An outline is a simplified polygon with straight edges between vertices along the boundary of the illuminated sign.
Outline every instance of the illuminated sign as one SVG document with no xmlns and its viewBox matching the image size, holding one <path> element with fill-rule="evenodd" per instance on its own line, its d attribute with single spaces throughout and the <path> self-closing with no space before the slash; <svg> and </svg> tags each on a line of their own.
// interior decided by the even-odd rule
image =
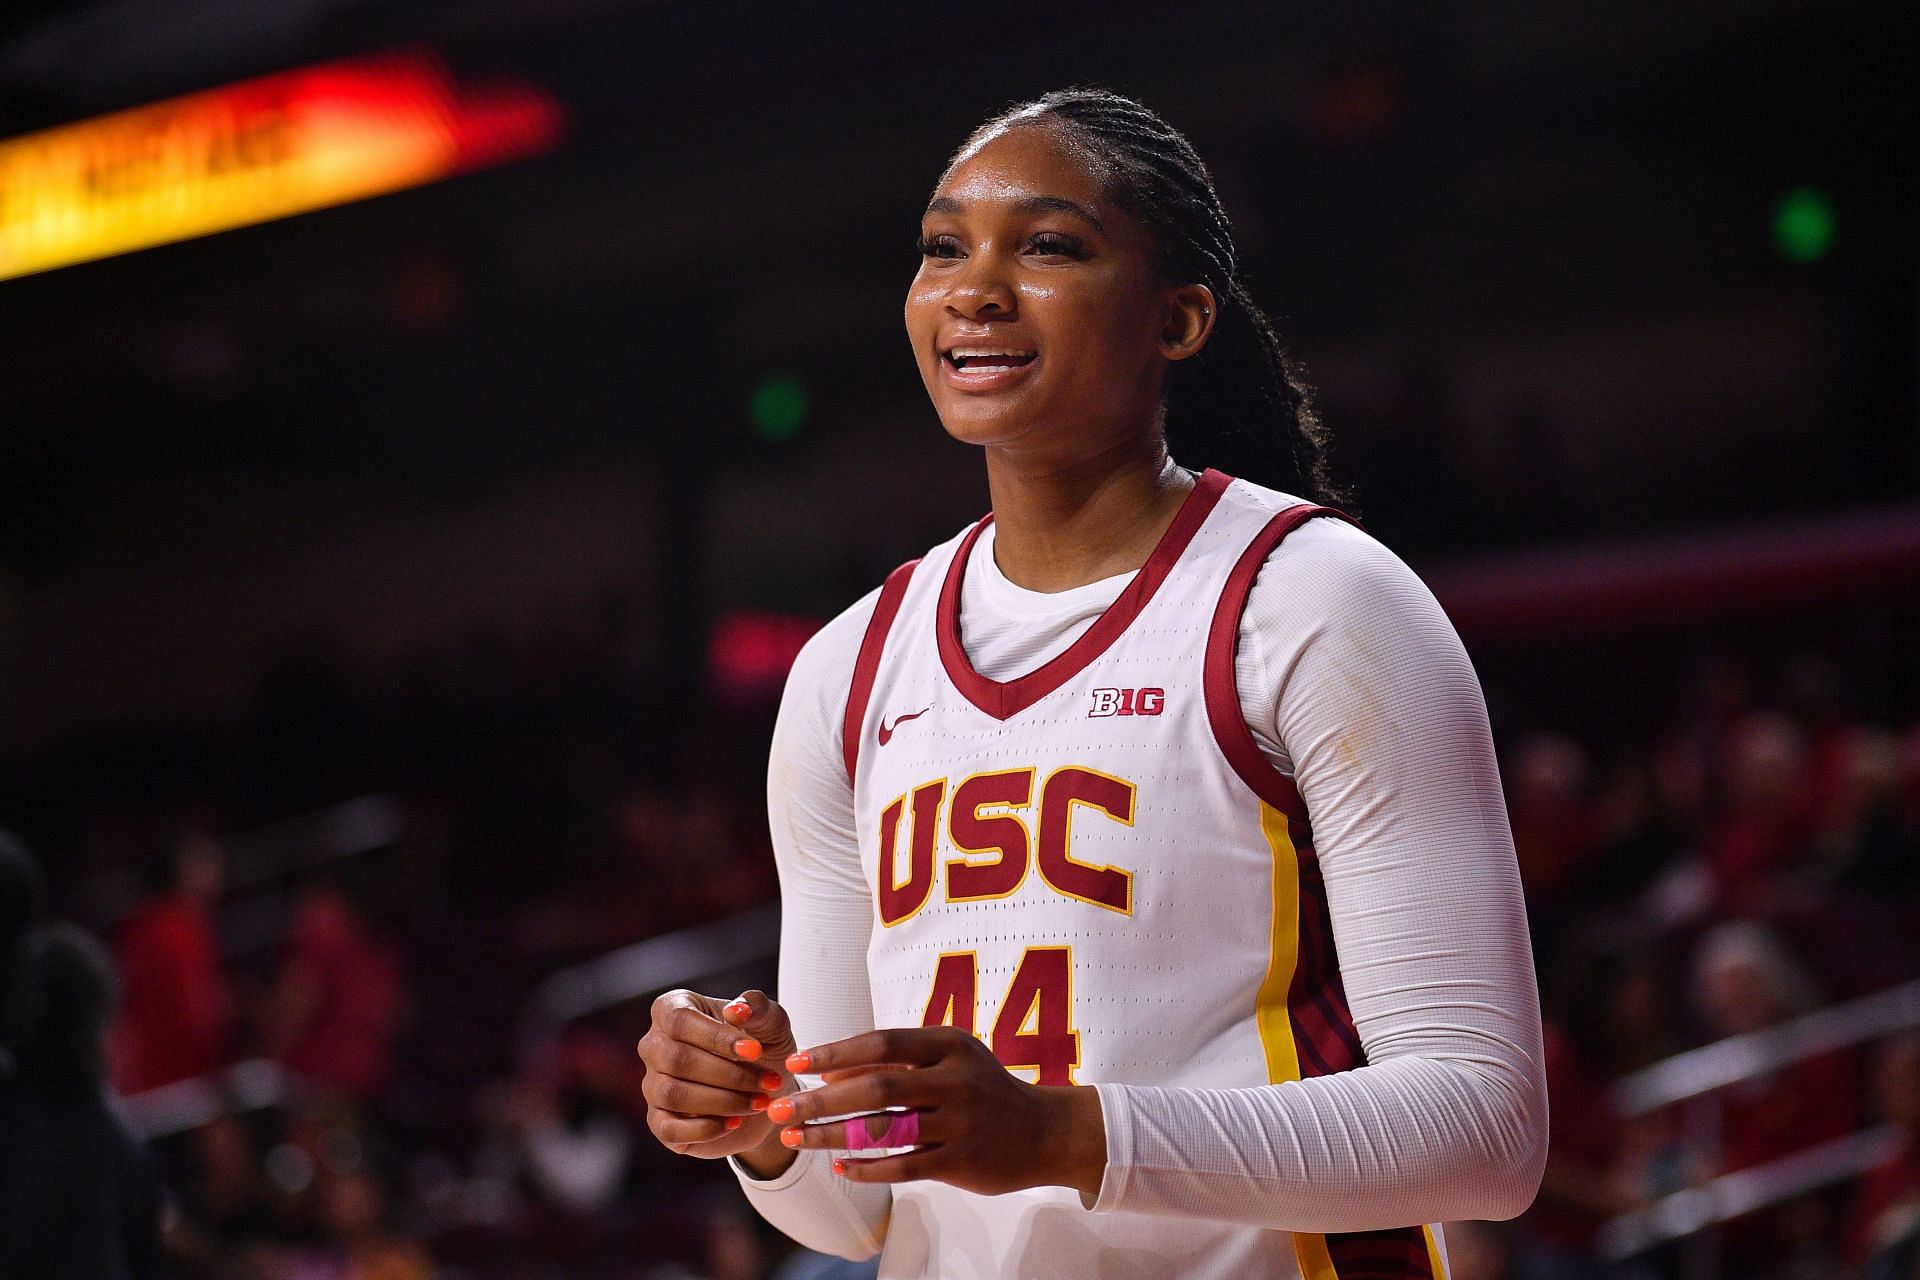
<svg viewBox="0 0 1920 1280">
<path fill-rule="evenodd" d="M 0 142 L 0 280 L 167 243 L 425 184 L 455 173 L 544 150 L 558 138 L 563 117 L 555 101 L 521 82 L 461 88 L 437 60 L 423 54 L 338 62 L 277 74 Z"/>
</svg>

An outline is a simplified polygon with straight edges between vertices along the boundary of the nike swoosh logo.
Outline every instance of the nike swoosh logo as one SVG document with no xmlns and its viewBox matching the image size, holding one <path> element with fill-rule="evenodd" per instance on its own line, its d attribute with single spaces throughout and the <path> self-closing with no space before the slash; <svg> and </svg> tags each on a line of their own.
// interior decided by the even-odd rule
<svg viewBox="0 0 1920 1280">
<path fill-rule="evenodd" d="M 888 744 L 897 728 L 908 721 L 918 718 L 931 710 L 930 706 L 917 712 L 899 716 L 890 725 L 883 719 L 878 729 L 877 737 L 879 745 L 884 746 Z"/>
</svg>

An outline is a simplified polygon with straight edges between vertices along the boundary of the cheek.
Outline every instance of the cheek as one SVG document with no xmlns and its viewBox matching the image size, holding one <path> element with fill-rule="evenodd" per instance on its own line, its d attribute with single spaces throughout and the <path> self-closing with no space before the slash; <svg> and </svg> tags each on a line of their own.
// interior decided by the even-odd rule
<svg viewBox="0 0 1920 1280">
<path fill-rule="evenodd" d="M 1129 299 L 1115 298 L 1111 293 L 1075 290 L 1041 284 L 1022 289 L 1022 305 L 1030 315 L 1043 319 L 1048 348 L 1073 354 L 1073 365 L 1091 378 L 1110 378 L 1119 372 L 1131 372 L 1150 357 L 1151 327 Z"/>
<path fill-rule="evenodd" d="M 903 308 L 903 320 L 908 335 L 917 351 L 931 342 L 938 311 L 937 291 L 917 275 L 908 289 Z"/>
</svg>

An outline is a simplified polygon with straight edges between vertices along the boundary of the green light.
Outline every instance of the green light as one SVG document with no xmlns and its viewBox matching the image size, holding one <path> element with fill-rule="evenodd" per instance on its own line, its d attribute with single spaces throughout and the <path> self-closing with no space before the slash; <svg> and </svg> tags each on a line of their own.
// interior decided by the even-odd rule
<svg viewBox="0 0 1920 1280">
<path fill-rule="evenodd" d="M 1824 257 L 1830 250 L 1835 235 L 1836 219 L 1832 202 L 1825 193 L 1812 187 L 1798 187 L 1783 196 L 1776 209 L 1773 225 L 1774 240 L 1779 253 L 1790 262 L 1809 263 Z"/>
<path fill-rule="evenodd" d="M 795 438 L 805 423 L 808 412 L 808 397 L 804 386 L 797 376 L 790 374 L 777 374 L 764 379 L 753 394 L 750 409 L 754 432 L 760 439 L 773 443 L 783 443 Z"/>
</svg>

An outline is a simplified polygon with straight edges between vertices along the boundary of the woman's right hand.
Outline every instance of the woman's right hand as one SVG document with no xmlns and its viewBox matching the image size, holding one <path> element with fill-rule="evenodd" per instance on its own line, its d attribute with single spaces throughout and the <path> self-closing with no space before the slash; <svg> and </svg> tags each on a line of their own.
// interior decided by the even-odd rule
<svg viewBox="0 0 1920 1280">
<path fill-rule="evenodd" d="M 682 989 L 661 994 L 652 1005 L 652 1025 L 637 1047 L 647 1070 L 643 1086 L 649 1129 L 669 1150 L 707 1160 L 740 1154 L 750 1170 L 764 1178 L 774 1176 L 791 1162 L 794 1154 L 778 1143 L 777 1128 L 767 1121 L 764 1110 L 773 1098 L 795 1091 L 796 1083 L 782 1068 L 787 1056 L 797 1049 L 785 1010 L 757 989 L 727 1001 Z"/>
</svg>

